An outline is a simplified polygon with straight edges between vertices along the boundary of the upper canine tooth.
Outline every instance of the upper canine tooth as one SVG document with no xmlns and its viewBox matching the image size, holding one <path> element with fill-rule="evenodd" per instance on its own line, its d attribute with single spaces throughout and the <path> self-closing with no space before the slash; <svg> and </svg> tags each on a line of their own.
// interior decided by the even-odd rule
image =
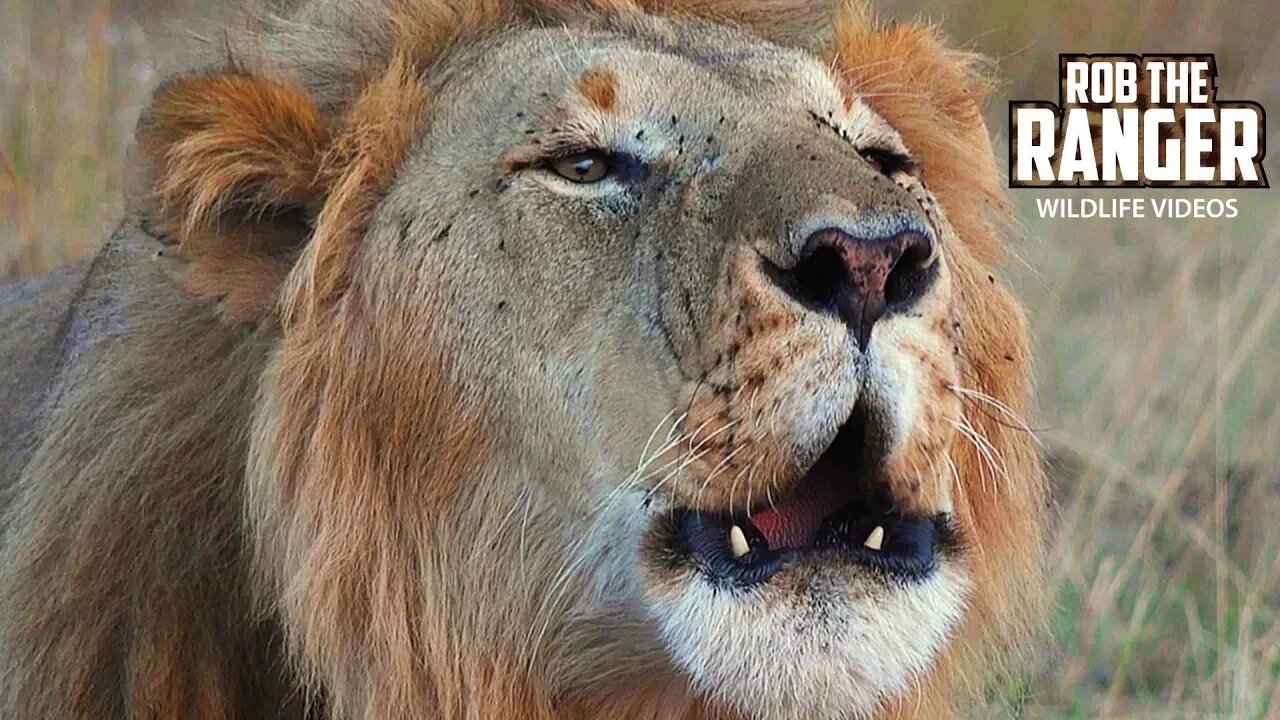
<svg viewBox="0 0 1280 720">
<path fill-rule="evenodd" d="M 731 551 L 735 558 L 739 558 L 745 555 L 751 550 L 743 530 L 737 525 L 732 526 L 729 534 Z"/>
<path fill-rule="evenodd" d="M 882 549 L 884 537 L 884 530 L 882 526 L 876 526 L 871 532 L 866 539 L 864 545 L 870 549 L 878 551 Z"/>
</svg>

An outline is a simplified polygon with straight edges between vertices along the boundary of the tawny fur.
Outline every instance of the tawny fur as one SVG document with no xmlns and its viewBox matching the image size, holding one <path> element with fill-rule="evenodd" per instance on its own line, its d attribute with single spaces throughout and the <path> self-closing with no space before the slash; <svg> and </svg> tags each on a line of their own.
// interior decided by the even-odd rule
<svg viewBox="0 0 1280 720">
<path fill-rule="evenodd" d="M 449 54 L 500 30 L 598 14 L 664 14 L 738 25 L 777 42 L 800 44 L 832 32 L 824 54 L 843 81 L 901 132 L 963 242 L 949 255 L 961 308 L 954 336 L 964 387 L 985 393 L 1021 419 L 1030 416 L 1027 331 L 1017 303 L 987 266 L 999 256 L 1008 213 L 980 112 L 986 85 L 969 56 L 950 50 L 926 27 L 876 28 L 859 7 L 845 5 L 830 20 L 823 2 L 714 0 L 353 0 L 338 16 L 304 14 L 266 40 L 268 62 L 185 76 L 160 87 L 139 129 L 142 190 L 130 201 L 135 218 L 178 246 L 156 266 L 184 292 L 218 306 L 218 314 L 131 288 L 127 341 L 140 348 L 94 370 L 47 419 L 48 426 L 24 473 L 6 522 L 5 567 L 0 574 L 0 634 L 11 654 L 0 667 L 0 717 L 262 717 L 262 707 L 279 707 L 278 717 L 388 718 L 731 717 L 727 710 L 662 685 L 603 697 L 567 698 L 529 666 L 519 633 L 467 601 L 511 580 L 488 575 L 483 551 L 458 556 L 453 540 L 498 523 L 484 497 L 468 496 L 468 474 L 494 453 L 492 420 L 449 370 L 469 359 L 437 338 L 431 312 L 447 300 L 426 287 L 406 298 L 410 269 L 385 267 L 375 283 L 354 281 L 363 235 L 430 111 L 431 95 L 422 82 Z M 944 451 L 957 470 L 955 512 L 970 541 L 974 593 L 964 625 L 933 670 L 885 707 L 884 717 L 957 716 L 1020 656 L 1037 629 L 1045 488 L 1029 433 L 990 406 L 951 396 L 1003 463 L 998 473 L 971 443 L 956 439 Z M 583 89 L 588 100 L 606 109 L 616 102 L 611 78 L 601 74 Z M 554 578 L 534 578 L 526 589 L 530 614 L 554 588 Z M 461 496 L 476 526 L 459 527 L 439 509 Z M 406 358 L 405 345 L 436 350 Z"/>
</svg>

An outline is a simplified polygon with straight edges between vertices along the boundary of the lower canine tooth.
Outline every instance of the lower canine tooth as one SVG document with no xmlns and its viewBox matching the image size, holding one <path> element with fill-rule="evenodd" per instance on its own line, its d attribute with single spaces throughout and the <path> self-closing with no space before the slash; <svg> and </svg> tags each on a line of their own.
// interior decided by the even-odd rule
<svg viewBox="0 0 1280 720">
<path fill-rule="evenodd" d="M 729 535 L 731 552 L 735 558 L 739 558 L 745 555 L 751 550 L 743 531 L 739 526 L 735 525 L 731 527 Z"/>
<path fill-rule="evenodd" d="M 882 549 L 884 537 L 884 530 L 882 526 L 876 526 L 868 536 L 864 543 L 866 547 L 878 551 Z"/>
</svg>

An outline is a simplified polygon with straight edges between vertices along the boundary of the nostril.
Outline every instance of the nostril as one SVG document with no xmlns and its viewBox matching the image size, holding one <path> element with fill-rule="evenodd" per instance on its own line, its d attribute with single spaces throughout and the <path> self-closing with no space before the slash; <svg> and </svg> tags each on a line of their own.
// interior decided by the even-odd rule
<svg viewBox="0 0 1280 720">
<path fill-rule="evenodd" d="M 859 238 L 837 229 L 827 229 L 812 234 L 806 242 L 802 256 L 793 268 L 784 270 L 766 263 L 765 270 L 781 287 L 802 304 L 816 311 L 837 316 L 853 331 L 859 347 L 867 349 L 873 326 L 887 313 L 904 311 L 925 294 L 938 273 L 938 264 L 934 260 L 932 240 L 925 234 L 907 231 L 877 237 Z"/>
<path fill-rule="evenodd" d="M 842 287 L 848 284 L 848 271 L 844 260 L 835 248 L 828 246 L 820 246 L 800 261 L 792 272 L 793 279 L 792 292 L 801 300 L 817 309 L 835 311 L 838 295 Z"/>
<path fill-rule="evenodd" d="M 890 308 L 907 306 L 913 303 L 924 294 L 931 282 L 936 263 L 932 262 L 932 246 L 927 237 L 912 233 L 903 239 L 903 252 L 891 269 L 885 282 L 884 292 L 886 305 Z"/>
</svg>

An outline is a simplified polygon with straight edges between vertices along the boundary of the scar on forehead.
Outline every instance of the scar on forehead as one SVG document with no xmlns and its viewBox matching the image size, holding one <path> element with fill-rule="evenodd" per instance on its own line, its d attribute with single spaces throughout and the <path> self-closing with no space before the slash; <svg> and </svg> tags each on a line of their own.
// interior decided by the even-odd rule
<svg viewBox="0 0 1280 720">
<path fill-rule="evenodd" d="M 611 111 L 616 101 L 617 89 L 617 79 L 612 71 L 600 69 L 593 69 L 587 71 L 580 76 L 576 83 L 577 90 L 592 106 L 601 111 Z"/>
</svg>

